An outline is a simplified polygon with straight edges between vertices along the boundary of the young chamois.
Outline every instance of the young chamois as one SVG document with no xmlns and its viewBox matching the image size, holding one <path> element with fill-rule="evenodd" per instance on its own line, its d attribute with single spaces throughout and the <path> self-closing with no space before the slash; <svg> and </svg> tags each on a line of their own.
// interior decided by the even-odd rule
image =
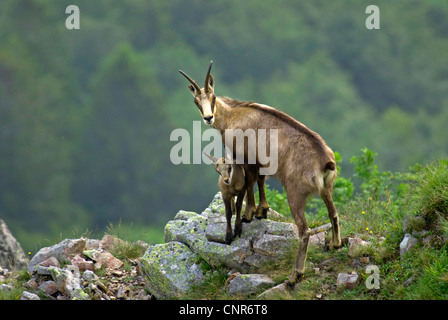
<svg viewBox="0 0 448 320">
<path fill-rule="evenodd" d="M 293 271 L 288 281 L 290 285 L 294 284 L 302 278 L 305 270 L 305 264 L 310 233 L 305 216 L 305 208 L 307 197 L 314 193 L 320 194 L 327 208 L 332 226 L 332 240 L 329 247 L 341 247 L 341 242 L 338 215 L 332 199 L 333 182 L 337 174 L 334 153 L 319 135 L 288 115 L 272 107 L 252 102 L 243 102 L 226 97 L 217 97 L 214 93 L 214 80 L 210 73 L 212 63 L 210 63 L 205 80 L 205 85 L 202 89 L 188 76 L 183 72 L 179 70 L 187 79 L 190 83 L 188 87 L 205 123 L 220 131 L 224 143 L 226 143 L 226 134 L 236 129 L 244 130 L 249 129 L 257 130 L 264 129 L 269 133 L 264 136 L 262 142 L 269 151 L 271 142 L 276 147 L 278 163 L 276 173 L 272 175 L 279 180 L 285 188 L 290 209 L 298 228 L 300 240 L 298 254 Z M 248 201 L 250 192 L 255 182 L 246 171 L 248 178 L 247 183 Z M 264 167 L 257 151 L 257 157 L 255 166 Z M 272 134 L 267 129 L 277 129 L 277 134 L 271 139 Z M 252 218 L 245 216 L 248 221 Z M 248 150 L 245 146 L 244 153 Z"/>
<path fill-rule="evenodd" d="M 208 154 L 204 153 L 214 164 L 216 170 L 219 174 L 218 186 L 222 194 L 223 201 L 225 206 L 226 218 L 226 232 L 225 243 L 230 244 L 235 236 L 241 236 L 242 226 L 242 222 L 240 214 L 241 213 L 242 203 L 246 193 L 246 181 L 245 171 L 242 165 L 234 163 L 231 159 L 232 163 L 226 162 L 225 158 L 218 159 L 215 157 Z M 234 234 L 232 235 L 231 219 L 234 212 L 236 212 L 236 216 Z M 235 202 L 235 197 L 237 197 L 236 205 Z"/>
</svg>

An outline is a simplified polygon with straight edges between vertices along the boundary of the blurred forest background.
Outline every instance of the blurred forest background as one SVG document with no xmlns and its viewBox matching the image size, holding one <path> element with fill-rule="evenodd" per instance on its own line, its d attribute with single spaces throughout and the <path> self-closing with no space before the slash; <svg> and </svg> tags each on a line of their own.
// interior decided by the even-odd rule
<svg viewBox="0 0 448 320">
<path fill-rule="evenodd" d="M 217 95 L 265 103 L 284 111 L 321 134 L 334 151 L 338 151 L 344 160 L 342 173 L 352 174 L 349 159 L 365 146 L 378 153 L 377 163 L 385 170 L 404 170 L 417 162 L 423 164 L 448 155 L 448 4 L 446 0 L 404 1 L 317 0 L 307 1 L 258 0 L 235 1 L 182 0 L 83 0 L 1 0 L 0 6 L 0 218 L 5 220 L 26 251 L 34 251 L 53 239 L 87 231 L 100 232 L 111 223 L 131 224 L 150 230 L 162 230 L 164 224 L 180 209 L 202 211 L 218 190 L 216 172 L 206 165 L 173 165 L 170 161 L 170 134 L 174 128 L 184 128 L 192 132 L 192 120 L 200 120 L 200 116 L 186 87 L 187 81 L 176 71 L 180 68 L 202 84 L 209 61 L 213 60 Z M 366 7 L 375 3 L 380 7 L 381 30 L 369 30 L 365 27 Z M 80 30 L 68 30 L 65 25 L 67 5 L 76 4 L 80 10 Z"/>
</svg>

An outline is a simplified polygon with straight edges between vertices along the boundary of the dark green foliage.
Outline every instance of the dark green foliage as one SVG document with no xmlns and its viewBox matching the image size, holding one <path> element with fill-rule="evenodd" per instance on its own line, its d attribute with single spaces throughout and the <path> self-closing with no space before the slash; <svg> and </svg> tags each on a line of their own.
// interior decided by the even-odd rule
<svg viewBox="0 0 448 320">
<path fill-rule="evenodd" d="M 169 167 L 163 166 L 163 156 L 170 153 L 167 144 L 156 137 L 169 137 L 170 129 L 169 123 L 158 106 L 161 104 L 163 92 L 150 69 L 143 65 L 132 47 L 124 44 L 115 50 L 105 59 L 92 83 L 92 99 L 88 116 L 85 123 L 85 133 L 79 149 L 75 155 L 77 161 L 74 199 L 95 215 L 95 223 L 102 225 L 107 224 L 110 219 L 117 220 L 124 215 L 130 221 L 150 220 L 144 215 L 151 215 L 149 208 L 161 210 L 157 199 L 163 199 Z M 153 184 L 159 187 L 154 189 Z"/>
</svg>

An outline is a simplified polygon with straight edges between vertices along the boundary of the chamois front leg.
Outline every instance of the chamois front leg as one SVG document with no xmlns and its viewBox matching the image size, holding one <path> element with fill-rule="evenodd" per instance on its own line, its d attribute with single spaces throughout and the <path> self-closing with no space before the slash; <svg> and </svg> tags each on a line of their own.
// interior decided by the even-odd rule
<svg viewBox="0 0 448 320">
<path fill-rule="evenodd" d="M 245 212 L 242 219 L 243 222 L 251 222 L 254 215 L 256 211 L 254 191 L 254 185 L 257 179 L 256 166 L 252 165 L 243 165 L 246 173 L 246 205 Z"/>
<path fill-rule="evenodd" d="M 230 244 L 231 244 L 233 236 L 232 235 L 231 219 L 232 217 L 232 204 L 231 206 L 232 200 L 229 198 L 223 198 L 224 202 L 226 215 L 226 230 L 225 243 L 229 245 Z"/>
<path fill-rule="evenodd" d="M 257 208 L 256 213 L 255 215 L 257 219 L 266 219 L 267 217 L 267 213 L 269 209 L 269 207 L 268 203 L 266 199 L 265 188 L 265 182 L 266 176 L 262 175 L 257 175 L 257 180 L 259 195 L 259 204 Z"/>
<path fill-rule="evenodd" d="M 247 190 L 243 190 L 237 195 L 236 208 L 236 216 L 234 232 L 234 238 L 238 236 L 241 236 L 242 228 L 242 223 L 241 214 L 242 204 L 246 191 Z"/>
</svg>

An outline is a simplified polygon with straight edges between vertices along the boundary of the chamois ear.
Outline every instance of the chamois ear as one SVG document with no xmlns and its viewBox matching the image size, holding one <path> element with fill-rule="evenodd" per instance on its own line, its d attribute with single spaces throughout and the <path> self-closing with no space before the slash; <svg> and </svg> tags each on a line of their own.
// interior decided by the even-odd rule
<svg viewBox="0 0 448 320">
<path fill-rule="evenodd" d="M 225 155 L 224 162 L 225 160 L 225 164 L 227 164 L 232 165 L 234 162 L 234 160 L 228 156 L 227 152 Z"/>
<path fill-rule="evenodd" d="M 204 152 L 205 156 L 206 155 L 215 165 L 218 160 L 217 158 L 208 154 Z"/>
<path fill-rule="evenodd" d="M 209 78 L 208 86 L 209 88 L 209 92 L 212 92 L 213 94 L 214 90 L 214 79 L 212 75 L 210 73 Z"/>
<path fill-rule="evenodd" d="M 188 87 L 189 91 L 193 94 L 192 95 L 196 97 L 198 93 L 196 91 L 195 87 L 191 84 L 189 84 Z"/>
</svg>

